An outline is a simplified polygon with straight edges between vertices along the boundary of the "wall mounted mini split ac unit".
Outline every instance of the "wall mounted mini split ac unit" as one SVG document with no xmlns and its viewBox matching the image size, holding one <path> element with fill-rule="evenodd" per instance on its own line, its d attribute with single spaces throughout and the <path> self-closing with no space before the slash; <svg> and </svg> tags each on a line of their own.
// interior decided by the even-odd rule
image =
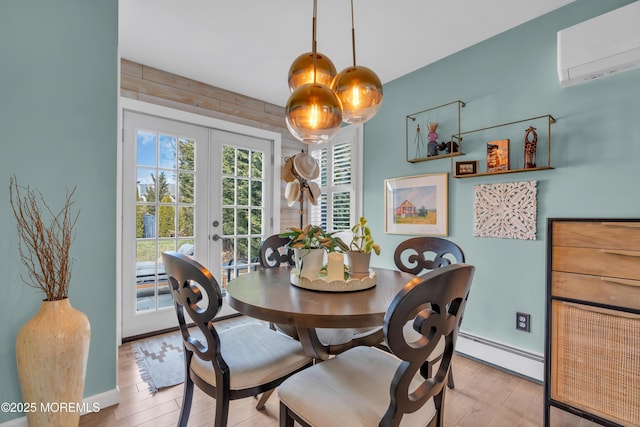
<svg viewBox="0 0 640 427">
<path fill-rule="evenodd" d="M 560 83 L 564 86 L 570 86 L 625 71 L 640 67 L 640 0 L 560 31 L 557 34 L 557 44 L 558 72 Z"/>
</svg>

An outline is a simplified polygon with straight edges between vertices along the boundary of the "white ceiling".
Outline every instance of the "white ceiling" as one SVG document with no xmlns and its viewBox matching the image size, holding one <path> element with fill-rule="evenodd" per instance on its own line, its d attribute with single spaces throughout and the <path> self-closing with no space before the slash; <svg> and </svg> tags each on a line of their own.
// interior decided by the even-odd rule
<svg viewBox="0 0 640 427">
<path fill-rule="evenodd" d="M 313 0 L 120 0 L 119 5 L 119 47 L 123 58 L 278 105 L 284 106 L 289 95 L 287 77 L 290 64 L 300 54 L 311 51 Z M 357 63 L 374 69 L 384 84 L 456 52 L 574 1 L 565 0 L 354 0 Z M 333 60 L 338 71 L 352 64 L 350 0 L 318 0 L 317 23 L 317 50 Z"/>
</svg>

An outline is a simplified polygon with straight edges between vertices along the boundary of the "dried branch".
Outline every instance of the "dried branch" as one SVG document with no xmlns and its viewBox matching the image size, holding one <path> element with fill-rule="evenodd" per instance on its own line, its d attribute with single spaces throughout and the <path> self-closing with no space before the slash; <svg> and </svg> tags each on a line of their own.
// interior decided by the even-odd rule
<svg viewBox="0 0 640 427">
<path fill-rule="evenodd" d="M 70 254 L 70 248 L 75 238 L 74 229 L 79 216 L 79 211 L 74 214 L 71 210 L 76 187 L 71 191 L 67 190 L 65 202 L 62 208 L 58 213 L 54 213 L 45 200 L 40 191 L 18 185 L 17 179 L 14 175 L 10 180 L 10 203 L 17 222 L 17 228 L 19 239 L 19 251 L 22 263 L 29 273 L 28 279 L 21 275 L 22 280 L 28 285 L 42 290 L 49 301 L 60 300 L 68 297 L 68 290 L 71 277 L 72 261 Z M 51 217 L 49 224 L 45 223 L 44 216 Z M 24 197 L 21 190 L 27 193 Z"/>
</svg>

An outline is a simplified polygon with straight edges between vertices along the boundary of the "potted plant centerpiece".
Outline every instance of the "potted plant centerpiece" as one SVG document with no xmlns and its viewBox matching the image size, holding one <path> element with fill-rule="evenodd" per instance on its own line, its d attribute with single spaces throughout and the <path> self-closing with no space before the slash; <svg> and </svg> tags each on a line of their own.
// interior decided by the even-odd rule
<svg viewBox="0 0 640 427">
<path fill-rule="evenodd" d="M 19 239 L 18 251 L 22 262 L 30 276 L 22 278 L 25 283 L 42 291 L 45 296 L 37 313 L 19 331 L 16 341 L 16 355 L 18 375 L 24 402 L 34 403 L 36 409 L 26 412 L 28 424 L 34 426 L 75 426 L 79 424 L 80 411 L 76 410 L 82 405 L 90 336 L 90 324 L 85 314 L 71 306 L 68 297 L 72 263 L 70 248 L 75 236 L 74 229 L 80 213 L 72 210 L 74 190 L 68 192 L 60 212 L 53 211 L 40 192 L 29 187 L 19 186 L 14 176 L 10 180 L 10 204 L 16 220 Z M 70 405 L 68 410 L 50 411 L 41 410 L 42 404 L 63 403 Z"/>
<path fill-rule="evenodd" d="M 349 270 L 351 275 L 369 275 L 369 270 L 371 253 L 372 251 L 379 255 L 381 250 L 380 246 L 376 244 L 369 228 L 365 217 L 360 217 L 357 223 L 351 229 L 353 237 L 349 245 L 348 255 L 349 265 Z"/>
<path fill-rule="evenodd" d="M 288 246 L 294 250 L 294 259 L 298 275 L 313 279 L 317 278 L 323 264 L 325 252 L 334 252 L 339 245 L 343 250 L 347 247 L 341 240 L 333 236 L 334 233 L 327 233 L 319 226 L 309 224 L 303 228 L 291 227 L 285 232 L 280 234 L 281 237 L 287 237 L 291 240 Z"/>
</svg>

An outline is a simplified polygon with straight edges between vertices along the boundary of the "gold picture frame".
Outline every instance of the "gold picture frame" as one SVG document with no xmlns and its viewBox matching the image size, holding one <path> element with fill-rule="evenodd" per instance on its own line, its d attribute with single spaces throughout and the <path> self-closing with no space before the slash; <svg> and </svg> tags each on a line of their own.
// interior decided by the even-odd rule
<svg viewBox="0 0 640 427">
<path fill-rule="evenodd" d="M 448 236 L 448 173 L 440 173 L 411 176 L 385 180 L 385 232 L 392 234 Z"/>
</svg>

